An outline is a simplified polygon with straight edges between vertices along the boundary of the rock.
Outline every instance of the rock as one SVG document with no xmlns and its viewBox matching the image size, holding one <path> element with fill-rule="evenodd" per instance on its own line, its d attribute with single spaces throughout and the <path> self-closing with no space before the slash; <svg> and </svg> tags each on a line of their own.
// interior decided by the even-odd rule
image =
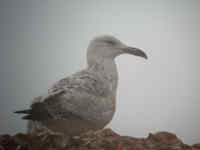
<svg viewBox="0 0 200 150">
<path fill-rule="evenodd" d="M 61 134 L 37 133 L 39 134 L 24 134 L 20 133 L 13 136 L 7 135 L 0 135 L 0 150 L 200 150 L 200 144 L 195 144 L 191 146 L 185 144 L 174 134 L 166 132 L 158 132 L 154 134 L 150 133 L 148 137 L 144 138 L 135 138 L 127 136 L 121 136 L 114 132 L 110 129 L 104 129 L 94 132 L 91 131 L 79 136 L 73 137 L 67 137 Z"/>
</svg>

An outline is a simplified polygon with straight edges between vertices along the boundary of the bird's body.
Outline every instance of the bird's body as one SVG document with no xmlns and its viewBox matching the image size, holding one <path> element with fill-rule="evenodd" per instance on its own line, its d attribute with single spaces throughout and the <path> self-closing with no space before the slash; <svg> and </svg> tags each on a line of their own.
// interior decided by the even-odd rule
<svg viewBox="0 0 200 150">
<path fill-rule="evenodd" d="M 138 49 L 134 48 L 127 47 L 114 37 L 110 36 L 101 36 L 103 37 L 98 37 L 91 41 L 88 50 L 87 60 L 88 62 L 88 67 L 83 70 L 65 78 L 57 82 L 53 87 L 49 89 L 47 96 L 41 96 L 35 99 L 31 107 L 31 109 L 22 111 L 17 111 L 17 113 L 23 113 L 28 114 L 24 118 L 29 120 L 28 132 L 33 132 L 42 126 L 44 126 L 53 131 L 58 132 L 64 133 L 68 135 L 78 135 L 86 131 L 91 130 L 96 130 L 101 129 L 110 122 L 114 114 L 115 110 L 116 95 L 118 80 L 118 74 L 116 65 L 114 59 L 118 55 L 123 53 L 123 50 L 138 56 L 146 57 L 145 53 Z"/>
<path fill-rule="evenodd" d="M 115 111 L 116 85 L 117 79 L 114 81 L 110 81 L 109 77 L 110 75 L 105 74 L 102 67 L 94 67 L 95 68 L 90 68 L 74 74 L 57 82 L 51 89 L 50 87 L 47 97 L 41 97 L 35 100 L 38 102 L 41 102 L 46 105 L 48 112 L 52 113 L 52 119 L 49 119 L 43 122 L 49 128 L 53 130 L 58 130 L 67 134 L 72 134 L 70 129 L 74 129 L 76 125 L 77 126 L 74 132 L 76 134 L 75 132 L 80 132 L 80 130 L 87 130 L 92 129 L 94 130 L 102 128 L 111 120 Z M 28 131 L 31 131 L 34 126 L 30 126 Z M 55 93 L 55 97 L 53 93 Z M 52 94 L 52 96 L 48 96 Z"/>
</svg>

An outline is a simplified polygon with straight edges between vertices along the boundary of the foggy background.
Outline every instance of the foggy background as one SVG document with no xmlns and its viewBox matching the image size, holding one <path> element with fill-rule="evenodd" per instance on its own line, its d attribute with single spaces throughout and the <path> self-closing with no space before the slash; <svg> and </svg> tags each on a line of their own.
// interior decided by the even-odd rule
<svg viewBox="0 0 200 150">
<path fill-rule="evenodd" d="M 137 47 L 142 49 L 147 53 L 149 58 L 147 61 L 141 58 L 127 55 L 120 56 L 116 60 L 119 73 L 119 84 L 117 98 L 117 110 L 113 119 L 108 126 L 121 135 L 128 135 L 136 137 L 142 137 L 147 136 L 149 132 L 164 131 L 173 132 L 186 143 L 191 144 L 200 142 L 200 119 L 199 115 L 200 111 L 200 71 L 199 67 L 200 45 L 200 1 L 196 0 L 162 0 L 158 1 L 132 0 L 103 0 L 99 1 L 89 0 L 67 0 L 53 1 L 1 0 L 0 3 L 0 133 L 8 133 L 13 134 L 17 132 L 25 132 L 26 126 L 26 121 L 22 121 L 19 116 L 12 113 L 15 110 L 28 108 L 33 98 L 46 92 L 49 87 L 58 80 L 62 78 L 86 67 L 86 51 L 89 41 L 94 37 L 98 35 L 107 34 L 114 35 L 127 45 Z"/>
</svg>

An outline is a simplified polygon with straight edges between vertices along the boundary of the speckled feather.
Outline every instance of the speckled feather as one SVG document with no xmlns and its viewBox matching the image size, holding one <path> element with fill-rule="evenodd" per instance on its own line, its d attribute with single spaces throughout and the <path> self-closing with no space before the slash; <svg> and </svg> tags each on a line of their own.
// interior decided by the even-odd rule
<svg viewBox="0 0 200 150">
<path fill-rule="evenodd" d="M 79 116 L 84 119 L 91 120 L 106 120 L 107 117 L 111 117 L 112 113 L 111 110 L 113 110 L 115 103 L 114 98 L 115 100 L 115 96 L 113 92 L 112 94 L 112 89 L 110 89 L 110 82 L 106 81 L 107 80 L 105 76 L 101 74 L 101 72 L 94 71 L 90 69 L 91 70 L 84 70 L 73 75 L 63 79 L 59 81 L 50 89 L 49 90 L 49 94 L 58 92 L 60 94 L 56 94 L 56 98 L 50 98 L 44 99 L 44 103 L 48 105 L 47 109 L 48 108 L 55 118 L 65 119 L 65 115 L 66 110 L 67 110 L 74 114 Z M 113 99 L 111 100 L 107 100 L 105 99 Z M 104 116 L 107 114 L 109 116 Z"/>
</svg>

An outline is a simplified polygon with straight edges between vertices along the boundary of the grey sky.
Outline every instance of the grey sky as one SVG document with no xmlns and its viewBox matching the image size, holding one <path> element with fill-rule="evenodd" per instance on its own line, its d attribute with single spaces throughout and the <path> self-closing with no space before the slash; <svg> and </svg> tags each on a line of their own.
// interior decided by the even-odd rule
<svg viewBox="0 0 200 150">
<path fill-rule="evenodd" d="M 100 1 L 85 0 L 51 1 L 1 0 L 0 5 L 0 88 L 0 133 L 14 133 L 25 130 L 26 125 L 25 121 L 20 120 L 19 116 L 12 114 L 12 110 L 21 109 L 28 107 L 32 99 L 37 96 L 46 92 L 49 87 L 56 81 L 72 73 L 82 69 L 86 66 L 86 51 L 89 41 L 95 36 L 105 34 L 110 34 L 115 36 L 128 45 L 137 47 L 142 49 L 150 56 L 148 61 L 135 57 L 127 55 L 120 56 L 116 60 L 119 73 L 119 82 L 117 102 L 117 111 L 112 121 L 109 126 L 117 132 L 123 135 L 128 135 L 136 137 L 146 136 L 150 132 L 154 132 L 162 130 L 176 133 L 185 142 L 190 144 L 200 142 L 199 126 L 200 100 L 199 102 L 200 80 L 199 60 L 200 52 L 200 1 L 196 0 L 162 0 L 158 1 L 154 0 L 128 0 L 108 1 L 104 0 Z"/>
</svg>

